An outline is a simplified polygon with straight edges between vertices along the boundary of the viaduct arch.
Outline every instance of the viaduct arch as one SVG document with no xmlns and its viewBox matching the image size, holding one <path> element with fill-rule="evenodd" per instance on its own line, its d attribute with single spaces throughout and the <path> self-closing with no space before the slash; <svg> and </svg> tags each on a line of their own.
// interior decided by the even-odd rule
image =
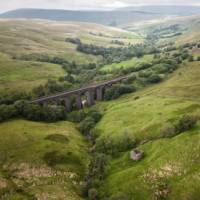
<svg viewBox="0 0 200 200">
<path fill-rule="evenodd" d="M 95 102 L 95 100 L 99 101 L 103 101 L 103 93 L 105 89 L 110 87 L 114 84 L 123 80 L 127 78 L 128 77 L 120 77 L 109 81 L 91 85 L 78 89 L 60 93 L 54 95 L 42 97 L 31 101 L 31 103 L 38 103 L 43 105 L 44 104 L 53 101 L 64 100 L 64 101 L 67 113 L 68 112 L 72 111 L 72 98 L 75 97 L 75 105 L 76 109 L 82 109 L 83 107 L 82 96 L 85 95 L 86 101 L 87 102 L 85 102 L 87 106 L 92 106 Z"/>
</svg>

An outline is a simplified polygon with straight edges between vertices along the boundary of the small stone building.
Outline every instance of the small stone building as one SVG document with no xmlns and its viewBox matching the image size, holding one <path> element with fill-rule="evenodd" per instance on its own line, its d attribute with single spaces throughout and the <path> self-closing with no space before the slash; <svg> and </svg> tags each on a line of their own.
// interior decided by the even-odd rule
<svg viewBox="0 0 200 200">
<path fill-rule="evenodd" d="M 144 154 L 143 152 L 137 149 L 135 149 L 131 151 L 130 154 L 130 158 L 135 161 L 138 161 L 142 159 Z"/>
</svg>

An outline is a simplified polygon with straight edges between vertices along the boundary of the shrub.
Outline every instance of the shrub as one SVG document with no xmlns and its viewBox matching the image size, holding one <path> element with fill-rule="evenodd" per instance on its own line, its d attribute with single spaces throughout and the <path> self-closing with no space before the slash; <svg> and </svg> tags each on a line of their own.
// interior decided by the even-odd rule
<svg viewBox="0 0 200 200">
<path fill-rule="evenodd" d="M 160 76 L 156 74 L 151 75 L 150 77 L 148 77 L 147 81 L 151 83 L 158 83 L 162 81 L 160 80 L 162 80 Z"/>
<path fill-rule="evenodd" d="M 23 117 L 29 120 L 38 121 L 42 121 L 44 118 L 43 113 L 43 109 L 40 105 L 34 104 L 28 104 L 24 106 L 22 114 Z"/>
<path fill-rule="evenodd" d="M 194 58 L 191 54 L 188 59 L 189 62 L 193 62 L 194 60 Z"/>
<path fill-rule="evenodd" d="M 190 55 L 186 52 L 183 52 L 181 56 L 182 59 L 184 60 L 188 58 L 189 56 Z"/>
<path fill-rule="evenodd" d="M 44 121 L 50 122 L 54 122 L 59 120 L 63 120 L 66 119 L 66 114 L 65 107 L 63 106 L 49 105 L 47 105 L 43 107 L 43 116 Z"/>
<path fill-rule="evenodd" d="M 90 117 L 86 117 L 79 125 L 78 128 L 82 134 L 83 133 L 85 135 L 89 135 L 90 134 L 90 130 L 95 127 L 95 123 L 94 119 Z"/>
<path fill-rule="evenodd" d="M 181 118 L 176 126 L 176 132 L 180 133 L 191 129 L 192 128 L 196 125 L 197 121 L 198 120 L 196 116 L 190 115 L 186 115 Z"/>
<path fill-rule="evenodd" d="M 23 114 L 21 115 L 27 119 L 37 121 L 54 122 L 59 121 L 57 120 L 62 120 L 66 119 L 66 114 L 64 106 L 48 105 L 42 106 L 35 104 L 28 104 L 24 106 Z"/>
<path fill-rule="evenodd" d="M 122 81 L 124 84 L 129 84 L 133 83 L 136 79 L 136 75 L 134 74 L 130 75 L 129 74 L 128 78 Z"/>
<path fill-rule="evenodd" d="M 26 106 L 28 106 L 29 103 L 28 102 L 23 100 L 18 100 L 20 101 L 16 101 L 14 104 L 15 107 L 17 111 L 18 115 L 23 116 L 24 110 Z"/>
<path fill-rule="evenodd" d="M 96 145 L 96 150 L 100 152 L 101 152 L 115 156 L 117 156 L 119 152 L 123 152 L 131 149 L 136 147 L 137 141 L 134 136 L 126 132 L 125 132 L 123 136 L 119 138 L 115 139 L 108 136 L 109 137 L 102 137 L 98 139 L 97 138 Z"/>
<path fill-rule="evenodd" d="M 92 110 L 88 112 L 87 115 L 87 116 L 92 118 L 93 119 L 95 123 L 99 122 L 102 117 L 102 114 L 96 110 Z"/>
<path fill-rule="evenodd" d="M 0 96 L 0 104 L 13 104 L 15 101 L 20 100 L 28 100 L 32 97 L 29 94 L 20 92 L 9 92 L 7 93 L 1 93 Z"/>
<path fill-rule="evenodd" d="M 86 113 L 82 110 L 78 110 L 80 111 L 75 111 L 71 112 L 68 116 L 68 120 L 74 122 L 80 122 L 86 117 Z"/>
<path fill-rule="evenodd" d="M 66 38 L 65 41 L 68 42 L 75 44 L 80 44 L 81 42 L 79 38 Z"/>
<path fill-rule="evenodd" d="M 92 200 L 97 200 L 98 198 L 98 193 L 97 189 L 93 188 L 91 188 L 90 190 L 89 188 L 88 195 L 89 199 Z"/>
<path fill-rule="evenodd" d="M 110 100 L 115 99 L 124 94 L 130 93 L 135 91 L 136 90 L 134 86 L 130 85 L 116 85 L 118 84 L 115 85 L 108 89 L 106 89 L 104 96 L 105 100 Z"/>
<path fill-rule="evenodd" d="M 139 77 L 146 78 L 147 78 L 152 75 L 152 72 L 150 71 L 141 71 L 138 73 Z"/>
<path fill-rule="evenodd" d="M 8 105 L 2 104 L 4 105 L 0 105 L 0 122 L 1 122 L 16 116 L 17 115 L 17 111 L 14 105 Z"/>
</svg>

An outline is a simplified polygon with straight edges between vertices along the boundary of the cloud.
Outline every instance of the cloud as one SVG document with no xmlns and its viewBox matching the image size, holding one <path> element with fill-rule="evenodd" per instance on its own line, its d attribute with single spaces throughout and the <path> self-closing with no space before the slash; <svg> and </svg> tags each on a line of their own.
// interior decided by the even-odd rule
<svg viewBox="0 0 200 200">
<path fill-rule="evenodd" d="M 113 9 L 121 7 L 131 6 L 144 5 L 175 5 L 200 5 L 200 4 L 199 0 L 146 0 L 86 0 L 88 1 L 82 0 L 0 0 L 0 10 L 1 12 L 14 9 L 21 8 L 48 8 L 55 9 L 53 8 L 60 9 L 74 9 L 72 10 L 79 9 Z"/>
</svg>

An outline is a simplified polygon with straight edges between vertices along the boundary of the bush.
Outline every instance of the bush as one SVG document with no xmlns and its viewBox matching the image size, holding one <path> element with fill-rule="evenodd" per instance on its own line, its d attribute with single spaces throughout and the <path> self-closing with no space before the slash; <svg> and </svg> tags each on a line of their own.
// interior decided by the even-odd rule
<svg viewBox="0 0 200 200">
<path fill-rule="evenodd" d="M 194 58 L 191 54 L 188 59 L 189 62 L 193 62 L 194 60 Z"/>
<path fill-rule="evenodd" d="M 90 130 L 95 127 L 95 123 L 94 119 L 90 117 L 86 117 L 79 125 L 78 128 L 82 134 L 83 133 L 85 135 L 89 135 L 90 134 Z"/>
<path fill-rule="evenodd" d="M 15 101 L 20 100 L 28 100 L 32 97 L 29 94 L 20 92 L 9 92 L 7 93 L 1 93 L 0 96 L 0 104 L 13 104 Z"/>
<path fill-rule="evenodd" d="M 181 118 L 176 126 L 176 132 L 180 133 L 191 129 L 196 125 L 197 121 L 198 120 L 196 116 L 190 115 L 186 115 Z"/>
<path fill-rule="evenodd" d="M 92 118 L 93 119 L 95 123 L 99 122 L 102 117 L 102 114 L 96 110 L 92 110 L 88 112 L 87 115 L 87 116 Z"/>
<path fill-rule="evenodd" d="M 65 41 L 68 42 L 75 44 L 80 44 L 81 42 L 79 38 L 66 38 Z"/>
<path fill-rule="evenodd" d="M 43 113 L 43 109 L 40 105 L 34 104 L 27 104 L 26 106 L 25 104 L 22 114 L 23 117 L 29 120 L 38 121 L 43 121 L 44 118 Z"/>
<path fill-rule="evenodd" d="M 97 138 L 96 145 L 96 150 L 100 152 L 101 152 L 115 156 L 117 156 L 119 152 L 123 152 L 131 149 L 136 147 L 137 143 L 137 141 L 133 135 L 126 132 L 125 132 L 123 136 L 119 138 L 115 139 L 110 137 L 102 137 L 98 139 Z"/>
<path fill-rule="evenodd" d="M 63 106 L 49 105 L 47 105 L 43 107 L 43 116 L 44 121 L 49 122 L 55 122 L 57 121 L 66 119 L 66 114 L 65 107 Z"/>
<path fill-rule="evenodd" d="M 136 89 L 135 90 L 134 86 L 130 85 L 113 85 L 115 86 L 110 87 L 112 88 L 106 89 L 104 96 L 105 100 L 110 100 L 115 99 L 124 94 L 130 93 L 135 91 Z"/>
<path fill-rule="evenodd" d="M 86 114 L 83 110 L 78 110 L 80 111 L 75 111 L 71 112 L 68 116 L 68 120 L 74 122 L 81 122 L 84 118 L 85 120 Z"/>
<path fill-rule="evenodd" d="M 141 71 L 138 73 L 139 77 L 146 78 L 147 78 L 152 75 L 152 72 L 150 71 Z"/>
<path fill-rule="evenodd" d="M 0 122 L 4 121 L 16 116 L 17 115 L 17 111 L 14 105 L 8 105 L 2 104 L 4 105 L 0 105 Z"/>
<path fill-rule="evenodd" d="M 148 77 L 147 81 L 151 83 L 157 83 L 161 82 L 162 79 L 161 78 L 159 75 L 154 74 L 152 75 L 149 77 Z"/>
<path fill-rule="evenodd" d="M 136 79 L 136 75 L 134 74 L 130 75 L 126 78 L 126 79 L 122 81 L 124 85 L 125 84 L 129 84 L 133 83 Z"/>
<path fill-rule="evenodd" d="M 35 104 L 27 104 L 26 106 L 25 104 L 23 111 L 22 116 L 26 118 L 27 119 L 37 121 L 54 122 L 59 121 L 57 120 L 62 120 L 66 119 L 66 113 L 65 108 L 64 106 L 48 105 L 42 106 Z"/>
<path fill-rule="evenodd" d="M 88 195 L 89 200 L 97 200 L 98 198 L 98 193 L 97 189 L 93 188 L 91 188 L 90 190 L 89 188 Z"/>
</svg>

